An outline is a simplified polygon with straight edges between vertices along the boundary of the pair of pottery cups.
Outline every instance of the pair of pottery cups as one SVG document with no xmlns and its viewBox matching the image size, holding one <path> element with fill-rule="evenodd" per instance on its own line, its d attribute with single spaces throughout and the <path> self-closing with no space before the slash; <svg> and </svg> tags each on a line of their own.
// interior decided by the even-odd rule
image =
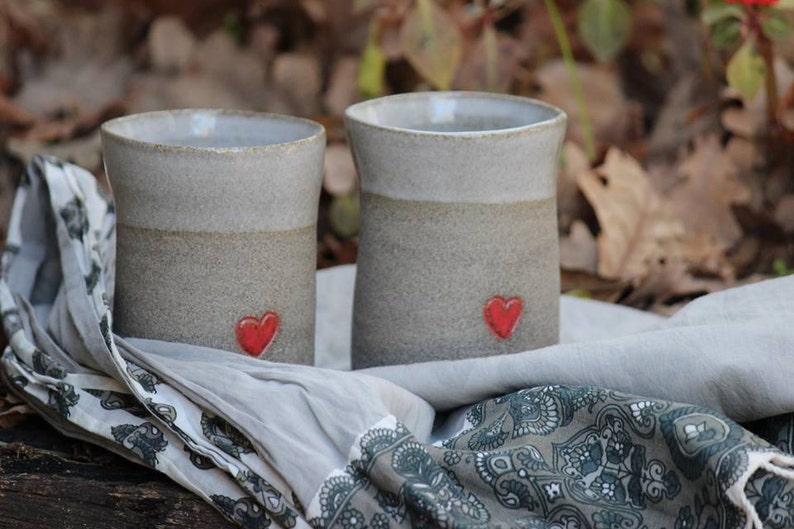
<svg viewBox="0 0 794 529">
<path fill-rule="evenodd" d="M 558 340 L 559 263 L 556 220 L 556 163 L 567 120 L 561 110 L 527 98 L 472 92 L 430 92 L 390 96 L 355 104 L 346 110 L 346 127 L 360 181 L 362 218 L 354 300 L 352 354 L 354 368 L 516 352 L 552 344 Z M 325 149 L 325 129 L 313 121 L 288 116 L 220 110 L 178 110 L 139 114 L 111 120 L 102 126 L 103 155 L 117 210 L 117 255 L 114 325 L 118 334 L 200 345 L 239 352 L 277 362 L 312 364 L 314 355 L 316 227 Z"/>
</svg>

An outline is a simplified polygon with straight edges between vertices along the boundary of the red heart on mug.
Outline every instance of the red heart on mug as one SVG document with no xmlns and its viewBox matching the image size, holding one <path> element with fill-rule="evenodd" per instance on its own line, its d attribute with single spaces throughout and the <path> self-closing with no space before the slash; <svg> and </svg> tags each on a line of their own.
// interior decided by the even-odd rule
<svg viewBox="0 0 794 529">
<path fill-rule="evenodd" d="M 268 311 L 259 319 L 250 316 L 244 317 L 238 321 L 235 328 L 235 332 L 237 343 L 242 351 L 251 356 L 257 358 L 261 356 L 272 343 L 280 327 L 280 319 L 277 313 L 272 311 Z"/>
<path fill-rule="evenodd" d="M 508 339 L 512 335 L 516 328 L 523 312 L 523 301 L 518 297 L 513 297 L 506 299 L 501 296 L 495 296 L 486 302 L 483 313 L 485 322 L 492 333 L 499 339 Z"/>
</svg>

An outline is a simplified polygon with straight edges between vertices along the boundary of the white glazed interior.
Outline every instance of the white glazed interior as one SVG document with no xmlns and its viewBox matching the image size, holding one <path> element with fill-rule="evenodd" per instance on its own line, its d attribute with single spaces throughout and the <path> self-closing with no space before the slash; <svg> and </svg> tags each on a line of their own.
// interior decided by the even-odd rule
<svg viewBox="0 0 794 529">
<path fill-rule="evenodd" d="M 540 125 L 560 118 L 561 112 L 556 108 L 525 98 L 474 92 L 424 92 L 385 97 L 357 104 L 347 108 L 347 118 L 372 126 L 416 132 L 451 134 L 465 134 L 512 130 Z"/>
<path fill-rule="evenodd" d="M 243 149 L 275 145 L 303 140 L 316 136 L 322 132 L 322 128 L 311 121 L 273 114 L 251 113 L 207 109 L 209 110 L 188 110 L 149 112 L 111 120 L 103 125 L 103 132 L 125 139 L 148 144 L 172 147 L 182 147 L 213 150 Z"/>
</svg>

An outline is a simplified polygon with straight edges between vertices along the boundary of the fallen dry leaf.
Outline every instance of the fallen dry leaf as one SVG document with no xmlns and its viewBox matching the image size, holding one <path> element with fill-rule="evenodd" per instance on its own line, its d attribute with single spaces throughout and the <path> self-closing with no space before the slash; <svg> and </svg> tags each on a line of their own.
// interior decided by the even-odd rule
<svg viewBox="0 0 794 529">
<path fill-rule="evenodd" d="M 777 222 L 785 232 L 790 234 L 794 233 L 794 194 L 789 194 L 780 198 L 776 208 L 774 216 Z"/>
<path fill-rule="evenodd" d="M 10 153 L 26 164 L 37 154 L 50 155 L 68 162 L 74 163 L 90 171 L 98 171 L 101 167 L 101 142 L 99 132 L 96 131 L 89 136 L 53 144 L 31 139 L 10 138 L 7 144 L 7 148 Z"/>
<path fill-rule="evenodd" d="M 630 286 L 630 282 L 625 280 L 615 280 L 605 279 L 593 274 L 581 271 L 561 269 L 561 291 L 565 293 L 586 293 L 587 297 L 598 300 L 608 302 L 616 302 L 623 296 L 625 292 Z"/>
<path fill-rule="evenodd" d="M 264 103 L 265 95 L 263 90 L 267 75 L 265 66 L 262 60 L 250 49 L 238 46 L 230 34 L 223 30 L 216 30 L 205 39 L 197 44 L 189 67 L 194 71 L 225 85 L 226 89 L 237 96 L 240 100 L 245 102 L 241 108 L 256 109 L 261 109 Z M 300 87 L 295 87 L 298 92 Z"/>
<path fill-rule="evenodd" d="M 0 428 L 6 429 L 13 428 L 25 419 L 29 415 L 33 415 L 36 413 L 25 404 L 17 404 L 4 411 L 0 412 Z"/>
<path fill-rule="evenodd" d="M 116 102 L 96 111 L 80 113 L 59 119 L 40 121 L 28 129 L 21 135 L 23 139 L 45 143 L 67 140 L 83 135 L 98 128 L 100 124 L 109 119 L 122 115 L 125 109 L 120 103 Z"/>
<path fill-rule="evenodd" d="M 736 168 L 736 179 L 748 189 L 750 194 L 749 203 L 753 208 L 760 208 L 764 207 L 766 191 L 765 186 L 765 173 L 766 157 L 760 144 L 755 140 L 751 140 L 744 137 L 735 135 L 729 140 L 724 149 L 724 154 Z"/>
<path fill-rule="evenodd" d="M 340 58 L 335 62 L 330 75 L 328 87 L 323 98 L 323 104 L 327 112 L 333 115 L 342 116 L 346 108 L 357 101 L 361 100 L 361 94 L 358 88 L 357 81 L 359 59 L 354 56 L 346 56 Z"/>
<path fill-rule="evenodd" d="M 354 190 L 356 185 L 356 171 L 353 159 L 349 147 L 345 144 L 335 143 L 328 146 L 326 150 L 324 167 L 323 184 L 324 189 L 330 194 L 334 196 L 346 195 Z"/>
<path fill-rule="evenodd" d="M 12 428 L 18 424 L 29 415 L 35 414 L 35 412 L 21 400 L 9 393 L 6 393 L 6 388 L 0 387 L 0 429 L 5 429 Z"/>
<path fill-rule="evenodd" d="M 133 62 L 128 53 L 130 32 L 134 32 L 138 20 L 133 16 L 121 10 L 113 4 L 109 3 L 100 11 L 92 13 L 84 10 L 59 8 L 58 19 L 48 21 L 53 50 L 49 55 L 21 63 L 20 74 L 21 88 L 13 99 L 17 106 L 42 120 L 65 116 L 72 117 L 99 112 L 123 99 L 128 81 L 133 71 Z"/>
<path fill-rule="evenodd" d="M 557 203 L 559 228 L 564 232 L 569 231 L 572 222 L 576 219 L 582 219 L 593 215 L 589 205 L 578 187 L 577 180 L 579 174 L 590 169 L 590 164 L 582 148 L 576 143 L 569 141 L 563 145 L 560 159 L 561 161 L 557 175 Z"/>
<path fill-rule="evenodd" d="M 216 31 L 196 44 L 188 65 L 178 74 L 157 72 L 153 73 L 145 72 L 136 74 L 129 83 L 129 93 L 127 100 L 128 111 L 132 113 L 173 108 L 223 108 L 265 110 L 269 108 L 268 94 L 265 89 L 266 71 L 263 61 L 251 49 L 241 48 L 225 31 Z M 275 107 L 276 112 L 285 110 Z"/>
<path fill-rule="evenodd" d="M 678 80 L 667 95 L 648 141 L 647 152 L 648 158 L 664 158 L 674 156 L 681 147 L 686 145 L 698 136 L 716 129 L 719 119 L 716 110 L 717 99 L 713 87 L 703 81 L 702 71 L 696 71 Z"/>
<path fill-rule="evenodd" d="M 672 261 L 654 262 L 650 263 L 647 275 L 634 287 L 629 295 L 622 301 L 626 304 L 640 308 L 644 308 L 653 303 L 664 304 L 676 299 L 694 297 L 715 291 L 724 288 L 724 282 L 717 280 L 704 280 L 693 277 L 689 270 L 687 263 L 681 260 L 677 259 Z"/>
<path fill-rule="evenodd" d="M 281 36 L 281 30 L 270 24 L 258 24 L 250 29 L 248 38 L 250 50 L 264 63 L 269 63 L 274 57 L 279 40 Z"/>
<path fill-rule="evenodd" d="M 172 15 L 159 17 L 151 24 L 148 36 L 147 44 L 151 65 L 154 70 L 167 73 L 181 71 L 187 66 L 193 54 L 197 43 L 196 39 L 181 18 Z"/>
<path fill-rule="evenodd" d="M 517 40 L 501 32 L 497 32 L 495 55 L 493 63 L 489 61 L 488 54 L 486 48 L 485 35 L 482 36 L 464 51 L 464 56 L 453 82 L 453 88 L 461 90 L 483 90 L 507 92 L 520 64 L 527 59 L 526 48 L 520 45 Z M 489 87 L 489 68 L 493 68 L 495 85 Z"/>
<path fill-rule="evenodd" d="M 601 229 L 598 239 L 599 258 L 598 267 L 599 275 L 606 278 L 632 280 L 646 276 L 652 262 L 665 258 L 676 241 L 685 232 L 683 223 L 678 219 L 667 201 L 662 198 L 653 187 L 644 171 L 637 161 L 613 147 L 607 154 L 604 164 L 593 171 L 584 172 L 579 175 L 578 182 L 580 188 L 594 209 Z"/>
<path fill-rule="evenodd" d="M 401 44 L 405 57 L 417 72 L 431 85 L 440 90 L 449 90 L 461 59 L 463 43 L 460 29 L 448 12 L 432 0 L 417 0 L 416 6 L 407 12 L 401 30 Z"/>
<path fill-rule="evenodd" d="M 322 85 L 321 66 L 317 56 L 296 52 L 277 54 L 272 66 L 272 85 L 277 97 L 283 101 L 287 110 L 291 113 L 306 116 L 310 116 L 318 112 Z"/>
<path fill-rule="evenodd" d="M 722 111 L 721 119 L 724 127 L 735 134 L 748 138 L 763 136 L 766 132 L 767 127 L 765 110 L 766 106 L 766 99 L 765 90 L 759 90 L 758 94 L 749 102 L 742 103 L 741 106 L 731 106 Z M 794 70 L 782 59 L 778 57 L 774 64 L 779 94 L 785 94 L 794 81 Z M 728 99 L 741 100 L 733 89 L 728 88 L 724 91 Z"/>
<path fill-rule="evenodd" d="M 687 263 L 691 272 L 699 276 L 718 277 L 724 279 L 734 279 L 735 271 L 726 258 L 727 245 L 717 240 L 713 235 L 701 232 L 688 232 L 680 238 L 675 246 L 675 256 Z"/>
<path fill-rule="evenodd" d="M 626 99 L 620 86 L 620 81 L 615 72 L 600 67 L 577 63 L 576 68 L 582 86 L 586 88 L 584 93 L 585 105 L 592 124 L 594 135 L 598 142 L 611 145 L 625 144 L 631 128 L 633 107 Z M 546 63 L 537 70 L 536 79 L 541 91 L 535 97 L 561 108 L 568 114 L 569 137 L 580 143 L 582 139 L 579 121 L 579 105 L 571 84 L 564 62 L 560 60 L 554 60 Z"/>
<path fill-rule="evenodd" d="M 569 236 L 560 237 L 560 264 L 562 268 L 569 270 L 575 270 L 587 272 L 593 274 L 597 274 L 598 254 L 598 246 L 596 240 L 585 223 L 580 220 L 577 220 L 572 223 Z"/>
<path fill-rule="evenodd" d="M 0 123 L 12 126 L 27 126 L 32 124 L 37 120 L 34 116 L 28 112 L 18 107 L 4 95 L 0 92 Z"/>
<path fill-rule="evenodd" d="M 683 220 L 688 232 L 700 232 L 714 236 L 717 240 L 731 247 L 742 235 L 742 231 L 731 209 L 734 204 L 747 204 L 750 199 L 750 190 L 736 179 L 737 169 L 725 152 L 716 135 L 696 139 L 693 150 L 684 160 L 678 168 L 683 177 L 679 184 L 671 189 L 668 197 L 679 217 Z"/>
</svg>

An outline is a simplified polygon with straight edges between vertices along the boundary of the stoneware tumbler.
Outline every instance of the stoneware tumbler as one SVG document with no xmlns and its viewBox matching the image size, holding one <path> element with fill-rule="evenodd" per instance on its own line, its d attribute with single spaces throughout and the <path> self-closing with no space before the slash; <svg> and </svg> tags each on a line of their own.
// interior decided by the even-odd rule
<svg viewBox="0 0 794 529">
<path fill-rule="evenodd" d="M 527 98 L 474 92 L 434 92 L 390 96 L 353 105 L 346 110 L 346 125 L 361 183 L 361 229 L 353 314 L 352 359 L 354 368 L 519 352 L 558 342 L 559 262 L 556 210 L 556 164 L 566 125 L 566 115 L 558 109 Z"/>
<path fill-rule="evenodd" d="M 271 361 L 306 364 L 313 364 L 315 303 L 316 225 L 325 143 L 325 130 L 316 122 L 287 116 L 220 110 L 180 110 L 145 113 L 112 120 L 102 125 L 102 144 L 106 170 L 117 206 L 117 258 L 114 315 L 115 330 L 121 335 L 187 343 L 239 352 Z"/>
</svg>

